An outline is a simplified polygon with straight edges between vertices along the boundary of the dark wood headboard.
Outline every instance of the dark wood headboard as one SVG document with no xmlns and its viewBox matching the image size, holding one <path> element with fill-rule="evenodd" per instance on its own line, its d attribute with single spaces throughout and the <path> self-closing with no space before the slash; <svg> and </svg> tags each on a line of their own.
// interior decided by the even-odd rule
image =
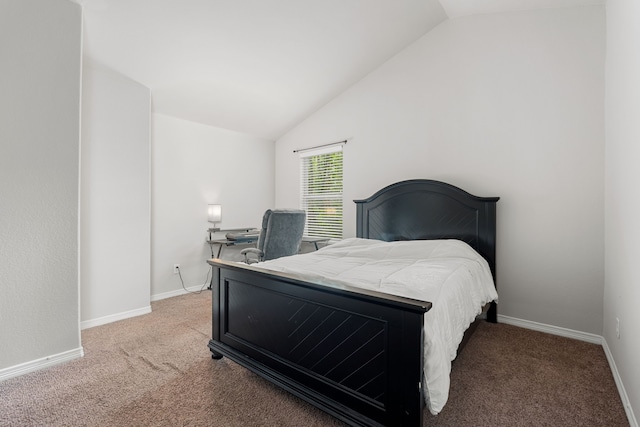
<svg viewBox="0 0 640 427">
<path fill-rule="evenodd" d="M 399 182 L 383 188 L 367 199 L 353 201 L 357 204 L 357 237 L 388 241 L 442 239 L 457 239 L 466 242 L 486 259 L 495 278 L 496 216 L 496 204 L 500 197 L 477 197 L 457 187 L 440 181 L 418 179 Z"/>
</svg>

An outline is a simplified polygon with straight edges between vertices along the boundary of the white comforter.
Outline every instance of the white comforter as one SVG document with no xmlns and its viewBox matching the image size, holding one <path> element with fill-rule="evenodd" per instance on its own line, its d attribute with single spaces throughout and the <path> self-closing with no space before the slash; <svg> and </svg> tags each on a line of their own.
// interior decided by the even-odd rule
<svg viewBox="0 0 640 427">
<path fill-rule="evenodd" d="M 439 413 L 448 399 L 451 364 L 465 331 L 487 302 L 498 300 L 490 270 L 486 260 L 464 242 L 456 240 L 435 240 L 391 242 L 354 238 L 350 238 L 308 254 L 286 257 L 260 263 L 255 266 L 302 276 L 307 280 L 323 281 L 353 286 L 433 303 L 432 309 L 425 314 L 424 331 L 425 350 L 424 355 L 425 398 L 427 406 L 433 415 Z"/>
</svg>

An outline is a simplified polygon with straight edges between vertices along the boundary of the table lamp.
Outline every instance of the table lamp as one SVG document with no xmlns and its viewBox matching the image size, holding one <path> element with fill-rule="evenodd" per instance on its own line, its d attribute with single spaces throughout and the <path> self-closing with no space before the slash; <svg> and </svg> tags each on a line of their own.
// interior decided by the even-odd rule
<svg viewBox="0 0 640 427">
<path fill-rule="evenodd" d="M 220 230 L 216 227 L 216 223 L 221 222 L 221 205 L 219 204 L 209 204 L 208 207 L 208 222 L 214 223 L 213 224 L 213 230 L 218 231 L 216 230 Z"/>
</svg>

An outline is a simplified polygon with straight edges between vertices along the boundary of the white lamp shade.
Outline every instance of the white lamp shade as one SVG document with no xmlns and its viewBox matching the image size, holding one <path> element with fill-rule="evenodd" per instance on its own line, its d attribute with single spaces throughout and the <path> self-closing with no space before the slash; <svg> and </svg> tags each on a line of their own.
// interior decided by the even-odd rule
<svg viewBox="0 0 640 427">
<path fill-rule="evenodd" d="M 220 222 L 221 220 L 221 205 L 217 204 L 209 204 L 208 207 L 208 221 L 213 223 Z"/>
</svg>

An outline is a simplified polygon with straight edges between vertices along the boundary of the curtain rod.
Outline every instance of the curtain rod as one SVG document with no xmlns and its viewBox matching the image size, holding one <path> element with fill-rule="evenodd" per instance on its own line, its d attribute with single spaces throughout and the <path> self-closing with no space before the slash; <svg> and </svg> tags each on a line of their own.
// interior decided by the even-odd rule
<svg viewBox="0 0 640 427">
<path fill-rule="evenodd" d="M 346 140 L 326 144 L 310 147 L 301 149 L 297 149 L 293 150 L 293 153 L 297 153 L 325 147 L 341 144 L 346 144 L 348 140 L 344 139 Z"/>
</svg>

